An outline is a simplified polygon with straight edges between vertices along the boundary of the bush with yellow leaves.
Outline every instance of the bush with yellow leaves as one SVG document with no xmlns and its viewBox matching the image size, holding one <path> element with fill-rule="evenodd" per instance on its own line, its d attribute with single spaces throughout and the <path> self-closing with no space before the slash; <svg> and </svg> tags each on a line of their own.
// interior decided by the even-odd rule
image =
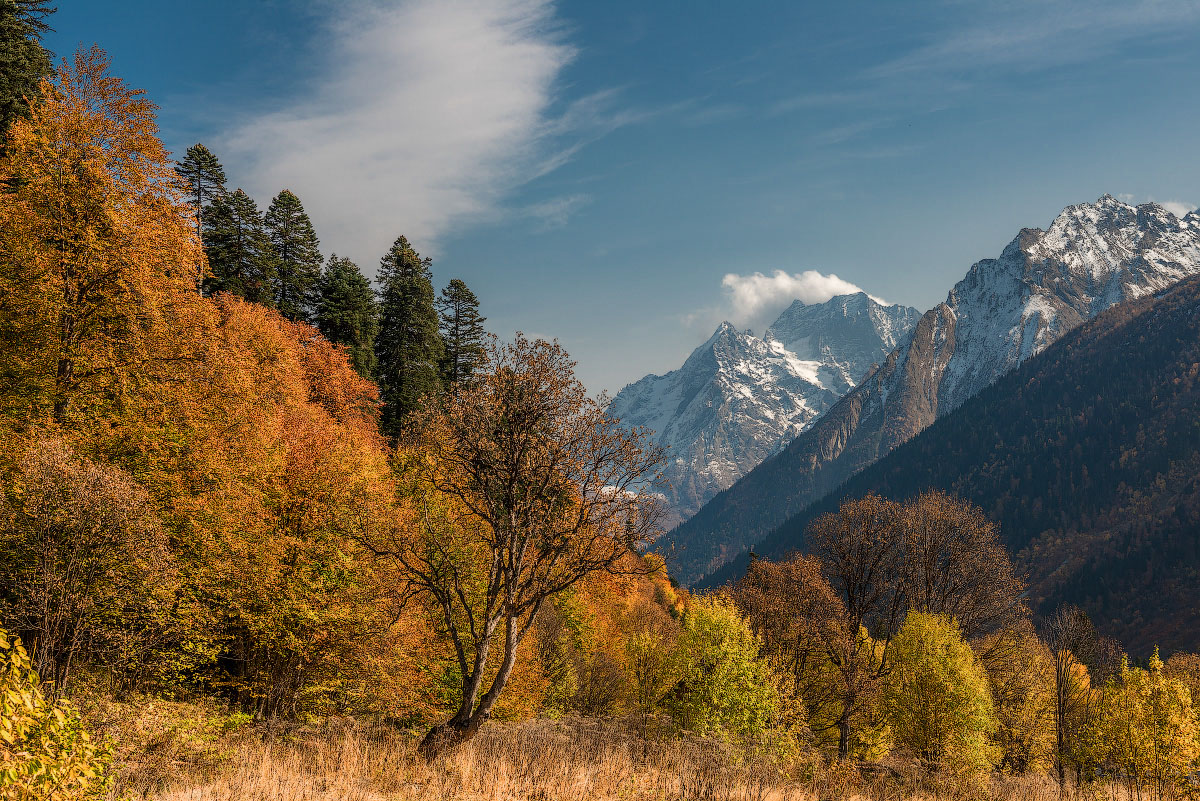
<svg viewBox="0 0 1200 801">
<path fill-rule="evenodd" d="M 110 771 L 111 749 L 92 740 L 84 729 L 78 713 L 65 701 L 50 703 L 41 690 L 39 679 L 19 638 L 0 628 L 0 801 L 77 801 L 106 797 L 111 783 Z"/>
</svg>

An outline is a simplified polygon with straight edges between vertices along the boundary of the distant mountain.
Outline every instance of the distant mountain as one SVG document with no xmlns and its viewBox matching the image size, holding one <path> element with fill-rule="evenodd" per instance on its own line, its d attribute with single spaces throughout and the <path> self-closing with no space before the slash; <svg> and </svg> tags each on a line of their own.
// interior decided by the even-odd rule
<svg viewBox="0 0 1200 801">
<path fill-rule="evenodd" d="M 760 540 L 789 517 L 830 492 L 850 476 L 879 459 L 1076 326 L 1114 304 L 1158 291 L 1200 271 L 1200 216 L 1195 211 L 1181 220 L 1155 203 L 1134 207 L 1106 195 L 1095 203 L 1067 207 L 1047 230 L 1023 229 L 998 258 L 977 262 L 940 305 L 925 314 L 912 332 L 873 373 L 789 445 L 719 495 L 670 535 L 681 555 L 674 565 L 680 580 L 690 582 L 720 566 L 731 555 Z"/>
<path fill-rule="evenodd" d="M 652 430 L 656 441 L 669 449 L 670 461 L 666 473 L 671 485 L 667 498 L 680 519 L 686 517 L 796 436 L 848 391 L 899 342 L 920 316 L 915 308 L 883 305 L 861 293 L 835 297 L 823 304 L 792 303 L 760 338 L 725 323 L 683 363 L 682 367 L 663 376 L 649 375 L 623 389 L 612 401 L 608 411 L 630 426 L 644 426 Z"/>
<path fill-rule="evenodd" d="M 1002 537 L 1029 577 L 1033 607 L 1047 613 L 1063 602 L 1077 603 L 1090 613 L 1099 628 L 1142 655 L 1156 644 L 1167 650 L 1200 648 L 1200 276 L 1155 295 L 1121 304 L 1080 327 L 839 487 L 835 492 L 796 515 L 754 546 L 755 553 L 774 558 L 803 545 L 806 526 L 821 513 L 833 511 L 841 500 L 873 492 L 902 500 L 930 488 L 943 489 L 976 503 L 1000 525 Z M 745 555 L 710 579 L 714 584 L 737 577 L 745 567 Z"/>
</svg>

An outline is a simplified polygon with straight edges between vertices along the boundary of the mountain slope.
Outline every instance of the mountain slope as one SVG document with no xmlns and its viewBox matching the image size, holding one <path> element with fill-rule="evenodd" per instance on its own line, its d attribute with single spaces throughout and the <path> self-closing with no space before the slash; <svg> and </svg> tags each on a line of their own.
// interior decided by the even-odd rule
<svg viewBox="0 0 1200 801">
<path fill-rule="evenodd" d="M 804 531 L 814 518 L 836 508 L 841 499 L 873 492 L 895 498 L 908 498 L 928 488 L 940 488 L 974 502 L 1000 524 L 1002 537 L 1030 578 L 1032 604 L 1044 613 L 1066 601 L 1083 606 L 1101 629 L 1142 654 L 1156 644 L 1168 649 L 1200 647 L 1200 277 L 1193 277 L 1156 296 L 1129 301 L 1084 324 L 822 499 L 794 516 L 754 547 L 754 551 L 774 558 L 804 544 Z M 735 577 L 745 565 L 745 556 L 712 578 L 716 582 Z"/>
<path fill-rule="evenodd" d="M 1142 297 L 1200 271 L 1200 216 L 1195 212 L 1180 220 L 1155 203 L 1132 207 L 1106 195 L 1096 202 L 1066 208 L 1047 230 L 1023 229 L 998 258 L 977 262 L 940 305 L 924 314 L 910 338 L 890 354 L 876 370 L 800 436 L 718 496 L 670 536 L 680 553 L 673 565 L 681 581 L 691 581 L 719 566 L 725 555 L 761 539 L 776 526 L 916 434 L 1076 326 L 1122 300 Z"/>
<path fill-rule="evenodd" d="M 654 431 L 655 440 L 670 450 L 668 500 L 680 517 L 686 517 L 800 433 L 860 380 L 867 371 L 893 348 L 919 315 L 918 310 L 900 306 L 883 306 L 861 293 L 836 297 L 824 303 L 806 305 L 798 300 L 784 311 L 761 339 L 724 322 L 706 342 L 692 353 L 681 368 L 662 376 L 650 375 L 623 389 L 613 400 L 608 411 L 629 426 L 644 426 Z"/>
</svg>

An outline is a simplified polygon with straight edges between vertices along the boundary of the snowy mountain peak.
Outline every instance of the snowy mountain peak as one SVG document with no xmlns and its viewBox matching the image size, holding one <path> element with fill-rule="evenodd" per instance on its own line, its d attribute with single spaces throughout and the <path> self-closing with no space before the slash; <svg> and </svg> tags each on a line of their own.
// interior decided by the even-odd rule
<svg viewBox="0 0 1200 801">
<path fill-rule="evenodd" d="M 684 517 L 792 439 L 844 394 L 909 331 L 919 317 L 918 310 L 900 306 L 883 306 L 861 293 L 833 298 L 823 303 L 805 304 L 797 300 L 782 313 L 761 339 L 726 321 L 674 371 L 662 376 L 652 374 L 620 390 L 608 409 L 627 426 L 644 426 L 653 431 L 655 440 L 669 449 L 672 458 L 666 472 L 672 486 L 668 495 L 679 514 Z"/>
<path fill-rule="evenodd" d="M 1134 207 L 1107 194 L 1095 202 L 1069 206 L 1045 229 L 1025 229 L 1007 246 L 999 258 L 979 261 L 951 291 L 946 302 L 954 314 L 956 347 L 939 388 L 940 414 L 953 409 L 1004 373 L 1058 339 L 1063 333 L 1119 301 L 1158 291 L 1200 270 L 1200 227 L 1174 216 L 1160 205 L 1149 203 Z"/>
</svg>

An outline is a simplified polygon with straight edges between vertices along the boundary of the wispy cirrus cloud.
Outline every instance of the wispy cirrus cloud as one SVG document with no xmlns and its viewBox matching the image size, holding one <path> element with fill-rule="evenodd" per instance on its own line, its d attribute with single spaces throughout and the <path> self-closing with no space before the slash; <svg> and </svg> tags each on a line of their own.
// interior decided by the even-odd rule
<svg viewBox="0 0 1200 801">
<path fill-rule="evenodd" d="M 352 256 L 369 270 L 395 237 L 403 232 L 422 250 L 436 250 L 438 239 L 457 226 L 514 215 L 531 217 L 546 225 L 560 224 L 585 201 L 578 195 L 511 210 L 504 206 L 513 190 L 563 165 L 586 143 L 639 119 L 638 113 L 621 109 L 615 91 L 596 92 L 560 108 L 557 92 L 563 71 L 577 55 L 556 18 L 554 0 L 360 1 L 329 6 L 326 57 L 315 81 L 295 99 L 244 117 L 219 144 L 234 173 L 261 199 L 287 186 L 301 197 L 322 235 L 324 248 Z"/>
<path fill-rule="evenodd" d="M 575 194 L 556 197 L 526 206 L 523 210 L 523 216 L 536 220 L 542 230 L 548 230 L 565 226 L 576 211 L 585 206 L 591 201 L 590 195 L 582 194 Z"/>
<path fill-rule="evenodd" d="M 892 80 L 914 74 L 980 72 L 1001 68 L 1018 71 L 1028 71 L 1081 62 L 1111 52 L 1114 47 L 1133 41 L 1174 36 L 1200 23 L 1200 3 L 1196 0 L 991 0 L 956 4 L 950 10 L 965 11 L 966 24 L 951 24 L 931 36 L 928 42 L 900 56 L 866 70 L 867 77 Z"/>
</svg>

